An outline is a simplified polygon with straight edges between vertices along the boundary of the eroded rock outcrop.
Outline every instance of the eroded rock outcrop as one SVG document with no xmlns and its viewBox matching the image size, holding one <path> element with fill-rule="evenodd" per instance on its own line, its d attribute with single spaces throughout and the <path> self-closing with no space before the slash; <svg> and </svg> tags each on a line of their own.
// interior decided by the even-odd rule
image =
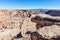
<svg viewBox="0 0 60 40">
<path fill-rule="evenodd" d="M 17 34 L 21 33 L 22 36 L 25 37 L 27 36 L 26 33 L 32 34 L 30 36 L 32 40 L 60 40 L 60 34 L 59 33 L 60 33 L 60 16 L 52 16 L 52 15 L 47 15 L 47 14 L 45 14 L 43 11 L 40 11 L 40 10 L 0 10 L 0 32 L 2 35 L 0 37 L 1 40 L 11 40 L 12 38 L 16 37 Z M 15 33 L 13 34 L 13 33 Z M 2 32 L 2 33 L 1 33 Z M 6 32 L 6 33 L 5 32 Z M 12 32 L 12 33 L 11 33 Z M 2 36 L 3 35 L 3 36 Z M 5 35 L 5 36 L 4 35 Z M 8 36 L 8 37 L 7 36 Z M 7 37 L 7 38 L 6 37 Z M 11 38 L 10 37 L 11 37 Z M 9 38 L 10 38 L 10 39 Z M 36 39 L 35 38 L 36 38 Z"/>
<path fill-rule="evenodd" d="M 26 32 L 30 31 L 30 32 L 36 31 L 36 28 L 35 25 L 36 23 L 31 22 L 31 19 L 30 16 L 32 15 L 30 14 L 31 11 L 28 11 L 28 10 L 0 10 L 0 32 L 2 32 L 1 36 L 0 37 L 1 40 L 4 40 L 5 39 L 5 40 L 11 40 L 12 38 L 15 37 L 17 34 L 21 33 L 23 37 L 26 37 Z M 7 37 L 7 35 L 9 36 Z M 17 30 L 17 29 L 19 29 Z M 13 32 L 11 33 L 11 32 Z M 2 36 L 2 35 L 4 35 Z M 6 30 L 6 31 L 5 30 Z M 7 31 L 7 32 L 6 31 Z M 6 32 L 6 33 L 5 32 Z M 5 33 L 5 34 L 4 33 Z M 4 36 L 5 35 L 5 36 Z M 10 36 L 11 35 L 11 36 Z M 7 37 L 7 38 L 6 37 Z M 11 37 L 11 38 L 10 38 Z"/>
<path fill-rule="evenodd" d="M 49 39 L 54 38 L 58 38 L 56 37 L 60 36 L 60 26 L 56 25 L 52 25 L 50 26 L 44 26 L 44 27 L 39 29 L 38 32 L 40 35 L 41 35 L 45 38 Z"/>
<path fill-rule="evenodd" d="M 31 34 L 32 38 L 30 39 L 35 40 L 60 40 L 60 32 L 59 34 L 60 30 L 60 16 L 53 16 L 49 15 L 42 13 L 44 14 L 39 14 L 34 16 L 31 20 L 32 22 L 36 23 L 37 32 Z M 35 34 L 36 34 L 36 35 L 35 36 Z"/>
</svg>

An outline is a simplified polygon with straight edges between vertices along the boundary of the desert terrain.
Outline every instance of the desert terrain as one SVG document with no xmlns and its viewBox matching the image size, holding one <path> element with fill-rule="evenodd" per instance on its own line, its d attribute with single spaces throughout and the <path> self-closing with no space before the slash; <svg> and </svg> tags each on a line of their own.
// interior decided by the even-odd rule
<svg viewBox="0 0 60 40">
<path fill-rule="evenodd" d="M 49 12 L 55 12 L 56 13 L 56 12 L 60 12 L 60 11 L 52 10 L 51 11 L 48 10 L 0 10 L 0 40 L 60 40 L 60 15 L 58 15 L 57 16 L 53 14 L 53 15 L 49 15 L 47 13 L 49 13 Z M 48 12 L 47 11 L 48 11 Z M 45 14 L 46 13 L 46 14 Z"/>
</svg>

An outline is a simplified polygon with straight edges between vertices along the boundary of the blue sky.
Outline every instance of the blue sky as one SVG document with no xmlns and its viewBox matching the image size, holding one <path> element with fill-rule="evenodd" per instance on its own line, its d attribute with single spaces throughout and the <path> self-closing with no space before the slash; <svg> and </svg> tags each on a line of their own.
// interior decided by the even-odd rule
<svg viewBox="0 0 60 40">
<path fill-rule="evenodd" d="M 0 9 L 41 9 L 39 8 L 44 9 L 60 9 L 60 0 L 0 0 Z"/>
</svg>

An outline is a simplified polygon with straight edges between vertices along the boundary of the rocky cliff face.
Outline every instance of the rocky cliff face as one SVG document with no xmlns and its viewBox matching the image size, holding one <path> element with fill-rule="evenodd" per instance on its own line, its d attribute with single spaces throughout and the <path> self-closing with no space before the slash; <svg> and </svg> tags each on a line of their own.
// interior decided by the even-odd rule
<svg viewBox="0 0 60 40">
<path fill-rule="evenodd" d="M 35 25 L 36 23 L 31 22 L 31 18 L 30 17 L 31 16 L 30 12 L 33 13 L 34 13 L 28 10 L 0 10 L 0 32 L 2 32 L 2 35 L 0 37 L 1 40 L 9 40 L 11 39 L 20 33 L 22 33 L 20 35 L 22 35 L 23 37 L 26 37 L 26 34 L 29 30 L 30 32 L 36 31 L 36 28 Z M 7 32 L 5 33 L 5 29 Z M 8 38 L 7 38 L 7 35 L 8 35 Z M 5 37 L 4 35 L 6 35 Z M 11 35 L 10 37 L 9 35 Z M 17 29 L 19 29 L 17 30 Z M 13 32 L 11 33 L 11 32 Z M 35 12 L 34 12 L 35 13 Z M 8 30 L 9 30 L 9 31 Z M 5 34 L 4 34 L 5 33 Z M 3 34 L 4 34 L 4 35 Z M 3 36 L 2 35 L 3 35 Z M 2 38 L 1 37 L 2 37 Z M 11 38 L 10 38 L 11 37 Z"/>
<path fill-rule="evenodd" d="M 60 23 L 59 16 L 52 16 L 45 14 L 41 15 L 43 14 L 38 14 L 40 15 L 37 15 L 30 20 L 35 23 L 36 23 L 37 32 L 31 34 L 31 39 L 33 40 L 37 39 L 35 40 L 60 40 L 60 35 L 59 37 L 60 33 L 59 35 L 60 30 L 59 26 L 60 28 Z M 35 37 L 34 38 L 34 36 L 35 36 Z"/>
<path fill-rule="evenodd" d="M 46 15 L 46 14 L 44 14 L 45 12 L 40 10 L 0 10 L 0 32 L 2 32 L 2 35 L 0 37 L 1 40 L 12 40 L 13 39 L 13 40 L 18 40 L 17 38 L 21 36 L 22 38 L 25 38 L 24 40 L 60 40 L 60 37 L 59 36 L 60 36 L 59 32 L 60 33 L 60 19 L 59 19 L 60 17 L 59 16 L 51 16 L 51 15 Z M 29 35 L 29 39 L 25 39 L 28 38 Z M 7 37 L 7 36 L 9 36 Z M 27 37 L 25 38 L 25 37 Z M 5 35 L 5 36 L 4 36 Z M 13 38 L 14 38 L 14 39 Z M 20 39 L 19 39 L 20 40 Z M 23 40 L 23 39 L 22 40 Z"/>
</svg>

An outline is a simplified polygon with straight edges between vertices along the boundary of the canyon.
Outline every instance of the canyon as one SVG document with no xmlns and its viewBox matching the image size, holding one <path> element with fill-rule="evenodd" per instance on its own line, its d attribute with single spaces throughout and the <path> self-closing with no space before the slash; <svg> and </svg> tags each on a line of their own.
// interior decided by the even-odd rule
<svg viewBox="0 0 60 40">
<path fill-rule="evenodd" d="M 49 12 L 60 12 L 60 11 L 56 11 L 55 10 L 53 11 L 51 10 L 51 11 L 48 10 L 48 11 L 45 10 L 43 11 L 43 10 L 0 10 L 0 40 L 60 40 L 60 16 L 57 15 L 57 16 L 56 15 L 54 16 L 54 15 L 48 15 L 48 14 L 46 14 L 49 11 Z"/>
</svg>

